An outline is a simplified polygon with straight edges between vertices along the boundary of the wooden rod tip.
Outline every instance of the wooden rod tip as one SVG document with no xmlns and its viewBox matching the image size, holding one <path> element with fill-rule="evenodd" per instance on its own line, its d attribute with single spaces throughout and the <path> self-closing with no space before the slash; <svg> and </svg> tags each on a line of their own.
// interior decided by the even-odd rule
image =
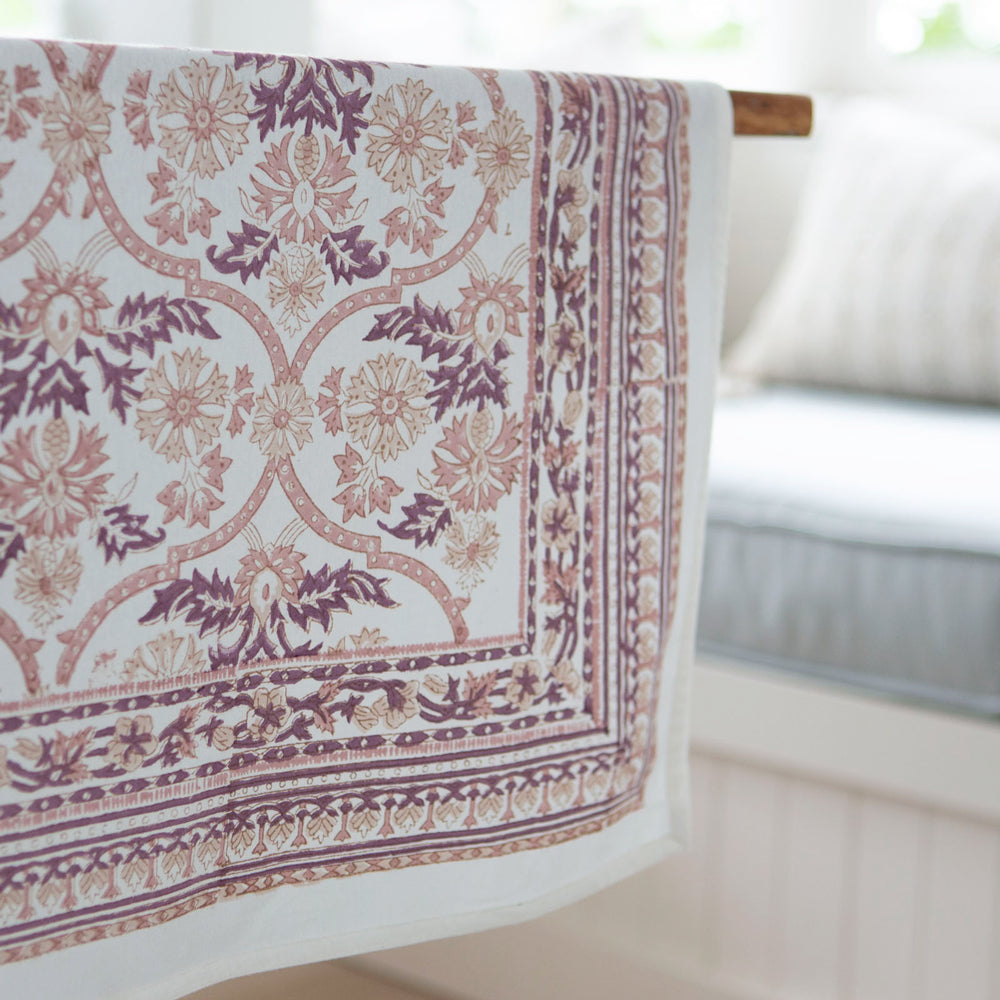
<svg viewBox="0 0 1000 1000">
<path fill-rule="evenodd" d="M 810 97 L 802 95 L 731 91 L 734 116 L 734 134 L 746 136 L 809 136 L 812 127 L 813 103 Z"/>
</svg>

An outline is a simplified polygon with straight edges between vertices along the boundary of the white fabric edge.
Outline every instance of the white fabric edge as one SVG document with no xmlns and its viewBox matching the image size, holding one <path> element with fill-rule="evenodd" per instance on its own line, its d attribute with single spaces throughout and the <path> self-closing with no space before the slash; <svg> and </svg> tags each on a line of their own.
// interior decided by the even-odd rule
<svg viewBox="0 0 1000 1000">
<path fill-rule="evenodd" d="M 251 894 L 184 915 L 182 919 L 131 932 L 126 943 L 134 946 L 135 961 L 126 966 L 133 982 L 121 988 L 123 947 L 119 937 L 107 938 L 7 966 L 0 971 L 10 995 L 33 995 L 45 987 L 73 983 L 76 1000 L 172 1000 L 221 981 L 260 972 L 484 930 L 537 917 L 644 869 L 690 842 L 688 755 L 689 707 L 707 486 L 707 455 L 722 326 L 722 302 L 728 230 L 728 151 L 733 129 L 729 93 L 714 84 L 689 83 L 691 160 L 686 273 L 689 340 L 688 383 L 702 391 L 688 393 L 684 499 L 676 612 L 664 658 L 677 657 L 674 678 L 662 684 L 656 724 L 671 727 L 666 753 L 660 754 L 647 779 L 645 807 L 600 832 L 540 850 L 527 850 L 503 857 L 446 863 L 451 880 L 473 904 L 452 913 L 378 924 L 337 938 L 307 933 L 323 923 L 311 917 L 316 911 L 333 912 L 362 887 L 378 895 L 380 872 Z M 509 888 L 535 884 L 534 871 L 557 866 L 565 871 L 586 870 L 590 873 L 526 901 L 489 907 L 475 904 L 476 882 Z M 430 897 L 442 869 L 436 864 L 395 870 L 383 884 L 404 889 L 412 911 L 424 882 Z M 228 937 L 240 949 L 217 961 L 201 961 L 173 976 L 167 971 L 197 946 L 216 953 Z M 279 925 L 287 928 L 287 940 L 265 947 Z M 699 149 L 697 139 L 715 121 L 707 149 Z M 432 911 L 434 899 L 419 901 Z"/>
<path fill-rule="evenodd" d="M 684 82 L 690 99 L 692 133 L 701 121 L 715 121 L 716 131 L 712 141 L 717 154 L 699 163 L 698 150 L 692 148 L 686 275 L 689 341 L 688 386 L 704 387 L 704 394 L 688 393 L 687 407 L 688 419 L 685 446 L 685 503 L 682 523 L 676 628 L 672 630 L 671 641 L 679 644 L 676 675 L 672 692 L 668 692 L 669 715 L 661 710 L 658 726 L 669 725 L 670 742 L 667 751 L 667 786 L 669 790 L 670 828 L 684 848 L 691 844 L 692 826 L 689 756 L 693 671 L 708 497 L 709 450 L 721 348 L 729 236 L 730 150 L 733 128 L 732 102 L 728 91 L 718 85 L 699 82 Z"/>
<path fill-rule="evenodd" d="M 547 893 L 531 901 L 489 910 L 455 914 L 446 918 L 430 918 L 357 932 L 333 942 L 326 936 L 241 954 L 238 961 L 228 960 L 202 965 L 161 983 L 111 995 L 107 1000 L 176 1000 L 198 990 L 235 978 L 322 961 L 326 961 L 490 930 L 507 925 L 528 921 L 575 902 L 618 881 L 644 870 L 678 849 L 680 845 L 668 837 L 647 844 L 616 859 L 598 873 Z"/>
</svg>

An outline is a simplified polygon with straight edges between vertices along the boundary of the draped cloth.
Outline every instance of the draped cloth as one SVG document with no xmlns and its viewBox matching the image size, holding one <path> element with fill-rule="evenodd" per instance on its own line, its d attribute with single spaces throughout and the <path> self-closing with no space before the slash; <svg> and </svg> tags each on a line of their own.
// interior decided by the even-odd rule
<svg viewBox="0 0 1000 1000">
<path fill-rule="evenodd" d="M 641 867 L 688 840 L 686 717 L 721 296 L 730 118 L 728 95 L 717 87 L 568 74 L 466 70 L 275 56 L 4 40 L 0 69 L 0 994 L 46 996 L 172 998 L 228 976 L 473 930 L 540 913 Z"/>
</svg>

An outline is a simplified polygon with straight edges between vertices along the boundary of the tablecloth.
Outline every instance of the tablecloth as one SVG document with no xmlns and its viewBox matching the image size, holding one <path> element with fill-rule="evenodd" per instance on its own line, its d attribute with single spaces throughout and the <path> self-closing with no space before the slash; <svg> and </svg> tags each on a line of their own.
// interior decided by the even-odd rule
<svg viewBox="0 0 1000 1000">
<path fill-rule="evenodd" d="M 716 87 L 576 74 L 473 70 L 256 54 L 5 40 L 0 46 L 0 986 L 3 996 L 170 998 L 231 975 L 487 927 L 542 912 L 639 867 L 688 840 L 686 717 L 722 287 L 730 117 L 728 94 Z"/>
</svg>

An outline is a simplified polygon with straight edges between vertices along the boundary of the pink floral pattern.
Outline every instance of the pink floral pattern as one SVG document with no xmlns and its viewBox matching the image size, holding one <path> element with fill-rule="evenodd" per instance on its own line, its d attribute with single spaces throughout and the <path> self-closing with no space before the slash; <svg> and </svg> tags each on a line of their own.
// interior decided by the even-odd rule
<svg viewBox="0 0 1000 1000">
<path fill-rule="evenodd" d="M 366 145 L 368 164 L 397 192 L 405 192 L 424 182 L 431 180 L 443 167 L 450 143 L 452 127 L 449 112 L 421 80 L 407 79 L 405 83 L 392 85 L 387 92 L 377 96 L 374 102 L 372 120 Z"/>
<path fill-rule="evenodd" d="M 512 417 L 504 416 L 501 425 L 494 435 L 494 422 L 488 411 L 484 410 L 456 420 L 447 428 L 436 452 L 434 472 L 436 485 L 448 491 L 459 511 L 474 511 L 495 510 L 501 497 L 510 493 L 520 473 L 518 458 L 520 424 Z"/>
<path fill-rule="evenodd" d="M 0 873 L 0 963 L 163 921 L 234 894 L 372 868 L 489 856 L 589 834 L 641 806 L 655 734 L 657 658 L 671 622 L 682 494 L 686 371 L 682 286 L 686 216 L 686 94 L 679 86 L 607 78 L 457 71 L 242 53 L 197 53 L 9 40 L 0 88 L 0 658 L 0 830 L 19 860 Z M 305 775 L 339 774 L 307 789 Z M 656 198 L 670 211 L 639 211 Z"/>
<path fill-rule="evenodd" d="M 181 167 L 190 170 L 200 177 L 212 177 L 224 168 L 224 161 L 232 165 L 248 141 L 246 134 L 249 123 L 247 116 L 246 95 L 243 85 L 235 79 L 232 69 L 209 64 L 206 59 L 197 59 L 171 73 L 159 88 L 156 100 L 161 137 L 160 143 L 166 154 Z"/>
<path fill-rule="evenodd" d="M 91 82 L 82 75 L 75 78 L 65 78 L 54 96 L 44 101 L 41 118 L 44 135 L 41 145 L 50 155 L 55 165 L 71 179 L 79 174 L 99 156 L 110 152 L 110 113 L 113 109 Z"/>
<path fill-rule="evenodd" d="M 136 407 L 136 426 L 140 439 L 172 463 L 199 454 L 207 449 L 220 435 L 229 383 L 227 377 L 198 348 L 172 354 L 172 373 L 168 374 L 166 356 L 147 372 L 145 387 Z"/>
</svg>

